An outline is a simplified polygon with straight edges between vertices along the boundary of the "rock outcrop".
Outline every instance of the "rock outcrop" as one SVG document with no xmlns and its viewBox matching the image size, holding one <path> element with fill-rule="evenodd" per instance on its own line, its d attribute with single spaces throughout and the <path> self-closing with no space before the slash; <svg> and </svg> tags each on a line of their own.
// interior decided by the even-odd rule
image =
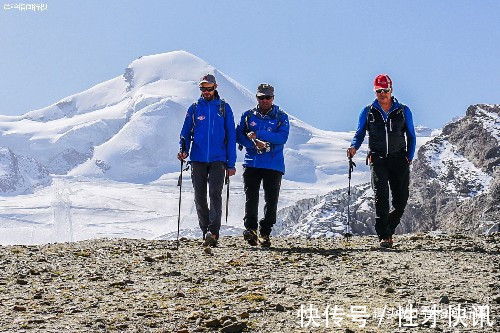
<svg viewBox="0 0 500 333">
<path fill-rule="evenodd" d="M 413 167 L 409 201 L 400 230 L 404 232 L 423 230 L 433 230 L 458 231 L 470 233 L 483 233 L 497 230 L 500 222 L 500 122 L 500 105 L 486 105 L 480 104 L 468 107 L 466 116 L 445 126 L 441 134 L 420 148 Z"/>
<path fill-rule="evenodd" d="M 31 193 L 37 186 L 45 186 L 51 183 L 51 178 L 47 170 L 42 165 L 32 158 L 14 154 L 9 148 L 0 147 L 0 195 L 14 195 Z"/>
</svg>

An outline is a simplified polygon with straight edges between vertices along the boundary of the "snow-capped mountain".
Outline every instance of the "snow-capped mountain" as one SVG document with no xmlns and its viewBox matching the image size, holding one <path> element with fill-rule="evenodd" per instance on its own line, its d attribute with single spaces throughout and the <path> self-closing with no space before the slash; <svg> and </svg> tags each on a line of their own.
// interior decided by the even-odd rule
<svg viewBox="0 0 500 333">
<path fill-rule="evenodd" d="M 19 156 L 15 154 L 9 149 L 4 147 L 0 147 L 0 193 L 3 195 L 14 195 L 31 193 L 34 187 L 45 186 L 51 184 L 51 177 L 46 169 L 32 158 L 24 156 Z"/>
<path fill-rule="evenodd" d="M 199 97 L 198 80 L 205 73 L 211 73 L 216 76 L 221 96 L 229 102 L 235 114 L 235 122 L 239 121 L 242 112 L 255 106 L 254 94 L 223 73 L 199 58 L 184 51 L 177 51 L 168 53 L 142 57 L 134 61 L 127 67 L 122 75 L 77 94 L 68 97 L 48 107 L 15 117 L 0 116 L 0 146 L 9 147 L 14 153 L 32 157 L 38 161 L 54 174 L 77 176 L 100 177 L 125 182 L 145 183 L 159 179 L 161 175 L 178 170 L 178 162 L 175 158 L 178 148 L 178 136 L 188 107 Z M 312 183 L 335 174 L 340 166 L 337 149 L 348 145 L 351 134 L 335 134 L 317 129 L 306 124 L 293 116 L 293 110 L 284 110 L 290 113 L 291 132 L 286 148 L 287 173 L 284 178 L 295 181 Z M 276 99 L 279 106 L 279 87 L 276 87 L 277 95 Z M 318 149 L 322 149 L 322 154 L 312 153 Z"/>
<path fill-rule="evenodd" d="M 500 105 L 481 105 L 469 106 L 466 116 L 446 125 L 442 131 L 434 130 L 430 133 L 441 133 L 430 141 L 417 139 L 417 143 L 423 144 L 419 149 L 412 168 L 409 203 L 397 232 L 429 231 L 437 229 L 454 232 L 460 231 L 474 233 L 480 233 L 497 230 L 500 219 L 500 150 L 499 146 L 500 130 Z M 347 188 L 332 191 L 325 195 L 297 201 L 294 205 L 281 209 L 278 213 L 279 221 L 274 231 L 276 235 L 285 235 L 315 237 L 332 236 L 342 232 L 347 221 Z M 373 193 L 369 183 L 354 186 L 351 192 L 350 216 L 352 229 L 355 234 L 374 234 L 374 214 Z M 416 133 L 429 134 L 426 130 L 420 130 Z"/>
<path fill-rule="evenodd" d="M 130 64 L 122 75 L 77 94 L 68 97 L 46 108 L 29 112 L 21 117 L 0 117 L 1 146 L 9 147 L 14 153 L 33 157 L 55 174 L 84 175 L 140 183 L 156 180 L 163 174 L 177 170 L 177 164 L 174 157 L 177 152 L 179 132 L 188 106 L 199 97 L 197 82 L 204 73 L 211 73 L 216 76 L 223 98 L 227 99 L 237 114 L 253 106 L 252 94 L 233 80 L 202 60 L 184 51 L 141 57 Z"/>
</svg>

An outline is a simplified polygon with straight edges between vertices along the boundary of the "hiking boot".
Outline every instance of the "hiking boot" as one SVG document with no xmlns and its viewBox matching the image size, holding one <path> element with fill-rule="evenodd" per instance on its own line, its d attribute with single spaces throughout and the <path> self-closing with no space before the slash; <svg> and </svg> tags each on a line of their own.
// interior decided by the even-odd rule
<svg viewBox="0 0 500 333">
<path fill-rule="evenodd" d="M 261 235 L 260 244 L 262 247 L 269 248 L 271 245 L 270 236 L 268 235 Z"/>
<path fill-rule="evenodd" d="M 216 247 L 217 245 L 217 236 L 213 234 L 209 231 L 205 234 L 204 243 L 203 245 L 207 247 L 209 246 L 212 247 Z"/>
<path fill-rule="evenodd" d="M 393 238 L 388 238 L 380 240 L 380 247 L 387 248 L 391 248 L 393 244 L 392 239 Z"/>
<path fill-rule="evenodd" d="M 253 229 L 247 229 L 243 232 L 244 240 L 246 240 L 250 246 L 256 246 L 258 243 L 258 238 L 257 231 Z"/>
</svg>

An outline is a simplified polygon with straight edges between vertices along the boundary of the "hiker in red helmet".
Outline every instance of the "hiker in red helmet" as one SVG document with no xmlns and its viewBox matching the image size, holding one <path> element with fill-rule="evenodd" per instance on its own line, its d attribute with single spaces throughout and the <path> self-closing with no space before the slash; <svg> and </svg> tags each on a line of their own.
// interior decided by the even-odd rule
<svg viewBox="0 0 500 333">
<path fill-rule="evenodd" d="M 369 135 L 369 149 L 367 159 L 370 165 L 372 187 L 375 194 L 375 207 L 376 211 L 375 228 L 379 238 L 381 247 L 393 247 L 393 236 L 403 214 L 409 195 L 410 165 L 415 153 L 416 139 L 411 110 L 407 106 L 401 103 L 393 96 L 393 83 L 388 74 L 379 74 L 374 81 L 374 90 L 376 98 L 371 104 L 363 108 L 359 117 L 358 126 L 350 147 L 347 151 L 347 156 L 353 158 L 363 141 L 367 131 Z M 389 213 L 389 187 L 392 193 L 392 202 L 393 210 Z"/>
</svg>

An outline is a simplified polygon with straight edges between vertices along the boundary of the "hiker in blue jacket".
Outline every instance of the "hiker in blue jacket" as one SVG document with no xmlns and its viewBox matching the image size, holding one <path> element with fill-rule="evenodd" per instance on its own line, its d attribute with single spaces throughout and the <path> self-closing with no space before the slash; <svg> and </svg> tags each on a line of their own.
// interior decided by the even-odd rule
<svg viewBox="0 0 500 333">
<path fill-rule="evenodd" d="M 202 96 L 188 108 L 180 136 L 181 149 L 177 156 L 179 160 L 185 160 L 190 154 L 191 168 L 191 175 L 195 194 L 194 198 L 200 227 L 203 233 L 204 245 L 213 247 L 217 245 L 221 223 L 222 209 L 222 191 L 226 174 L 231 177 L 235 174 L 236 150 L 236 139 L 234 117 L 230 105 L 219 97 L 215 76 L 211 74 L 206 74 L 200 79 L 199 86 Z M 208 182 L 210 201 L 210 209 L 207 202 L 207 182 Z"/>
<path fill-rule="evenodd" d="M 281 110 L 278 106 L 273 104 L 274 98 L 274 87 L 268 84 L 259 84 L 256 95 L 258 104 L 255 108 L 244 112 L 236 129 L 237 141 L 241 148 L 247 148 L 243 165 L 245 169 L 243 175 L 245 193 L 246 197 L 244 223 L 245 227 L 244 238 L 250 245 L 256 246 L 259 240 L 257 229 L 259 228 L 261 247 L 271 247 L 270 236 L 272 228 L 276 221 L 277 206 L 282 176 L 285 171 L 284 154 L 283 150 L 289 134 L 289 123 L 287 114 Z M 258 223 L 258 215 L 259 193 L 261 182 L 263 186 L 265 203 L 264 210 L 264 216 Z"/>
<path fill-rule="evenodd" d="M 371 181 L 375 196 L 375 207 L 376 211 L 375 228 L 379 238 L 381 247 L 393 247 L 393 236 L 403 214 L 409 197 L 410 165 L 414 156 L 416 144 L 416 139 L 411 110 L 407 106 L 400 103 L 392 94 L 393 90 L 392 81 L 387 74 L 379 74 L 374 81 L 374 89 L 376 97 L 372 104 L 363 109 L 359 117 L 358 126 L 350 147 L 347 151 L 347 157 L 353 157 L 363 141 L 367 131 L 369 135 L 369 149 L 367 160 L 370 164 L 371 174 Z M 389 213 L 389 187 L 392 193 L 392 205 L 394 209 Z"/>
</svg>

